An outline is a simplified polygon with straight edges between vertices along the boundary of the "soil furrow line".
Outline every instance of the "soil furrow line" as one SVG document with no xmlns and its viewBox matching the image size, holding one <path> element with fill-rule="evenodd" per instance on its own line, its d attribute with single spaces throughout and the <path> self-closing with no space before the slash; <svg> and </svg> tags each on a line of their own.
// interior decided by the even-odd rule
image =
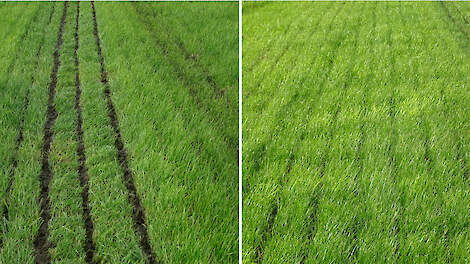
<svg viewBox="0 0 470 264">
<path fill-rule="evenodd" d="M 271 66 L 268 71 L 265 71 L 260 79 L 253 87 L 257 88 L 260 87 L 261 83 L 265 80 L 269 73 L 272 73 L 280 60 L 285 56 L 290 49 L 292 45 L 293 41 L 288 43 L 281 52 L 281 54 L 276 57 L 274 63 L 271 64 Z M 331 24 L 336 18 L 343 9 L 345 5 L 345 3 L 343 3 L 340 8 L 337 9 L 335 13 L 332 17 L 329 24 L 331 25 Z M 317 29 L 319 24 L 322 20 L 323 16 L 321 18 L 316 21 L 315 25 L 313 25 L 314 30 L 311 33 L 306 39 L 311 39 L 312 37 L 315 33 Z M 290 67 L 289 71 L 282 74 L 286 75 L 291 72 L 294 68 L 295 67 Z M 299 31 L 302 31 L 306 25 L 302 26 L 304 27 L 299 28 Z"/>
<path fill-rule="evenodd" d="M 462 172 L 462 176 L 464 181 L 468 183 L 470 186 L 469 178 L 468 173 L 469 175 L 468 169 L 467 162 L 466 162 L 462 148 L 462 139 L 460 136 L 457 145 L 457 160 L 459 161 Z M 458 137 L 454 131 L 456 139 Z"/>
<path fill-rule="evenodd" d="M 68 2 L 65 2 L 59 30 L 57 43 L 53 54 L 54 58 L 54 62 L 50 78 L 48 103 L 47 110 L 47 118 L 44 129 L 42 153 L 42 167 L 40 177 L 40 207 L 41 211 L 40 215 L 42 222 L 40 226 L 34 242 L 34 247 L 35 263 L 50 263 L 51 259 L 49 252 L 50 244 L 48 240 L 49 232 L 48 228 L 50 217 L 50 209 L 49 186 L 52 179 L 53 175 L 49 162 L 49 155 L 54 132 L 53 132 L 52 128 L 58 115 L 55 107 L 54 100 L 57 83 L 57 74 L 61 63 L 60 58 L 60 52 L 63 42 L 63 33 L 66 21 Z"/>
<path fill-rule="evenodd" d="M 387 147 L 388 159 L 388 164 L 393 186 L 399 189 L 397 185 L 398 171 L 396 150 L 398 137 L 397 131 L 395 127 L 396 125 L 396 116 L 398 112 L 396 108 L 396 91 L 394 86 L 396 83 L 396 56 L 390 56 L 390 72 L 391 92 L 388 104 L 389 107 L 388 112 L 389 125 L 391 129 L 390 141 Z M 401 250 L 400 252 L 401 245 L 399 237 L 400 235 L 401 218 L 405 207 L 400 202 L 403 195 L 404 194 L 398 193 L 398 201 L 393 202 L 392 208 L 397 212 L 394 215 L 392 228 L 396 243 L 394 249 L 394 254 L 399 262 L 401 258 Z M 388 33 L 387 46 L 392 50 L 394 43 L 393 44 L 392 34 L 395 28 L 390 28 Z M 402 5 L 399 5 L 399 15 L 401 24 L 403 25 Z"/>
<path fill-rule="evenodd" d="M 88 169 L 86 166 L 86 161 L 85 146 L 83 136 L 82 119 L 81 96 L 82 91 L 80 85 L 79 62 L 78 52 L 79 46 L 79 28 L 80 2 L 77 1 L 75 34 L 75 47 L 74 51 L 75 69 L 75 108 L 77 116 L 76 133 L 78 141 L 78 145 L 77 152 L 79 164 L 78 170 L 79 174 L 79 181 L 82 188 L 82 202 L 83 218 L 85 229 L 85 233 L 86 237 L 84 242 L 85 260 L 88 263 L 93 263 L 93 259 L 95 247 L 93 240 L 93 234 L 94 226 L 91 214 L 91 208 L 89 204 L 89 178 Z"/>
<path fill-rule="evenodd" d="M 264 52 L 256 58 L 254 63 L 249 68 L 242 70 L 245 72 L 252 72 L 258 65 L 260 63 L 264 60 L 271 50 L 275 44 L 274 45 L 275 41 L 272 41 L 267 44 L 267 45 L 263 50 Z M 285 30 L 279 35 L 284 36 L 286 36 L 289 31 L 291 27 L 296 21 L 294 18 L 287 26 Z M 330 5 L 328 9 L 324 11 L 324 14 L 326 14 L 333 5 Z M 302 20 L 302 23 L 306 21 L 304 20 Z"/>
<path fill-rule="evenodd" d="M 140 238 L 140 245 L 146 258 L 148 263 L 156 263 L 157 261 L 156 257 L 152 250 L 145 220 L 145 213 L 135 186 L 131 169 L 129 167 L 127 157 L 127 151 L 124 146 L 120 132 L 118 118 L 112 101 L 110 88 L 105 67 L 104 58 L 102 54 L 101 43 L 98 30 L 94 1 L 91 2 L 94 27 L 94 34 L 96 39 L 97 51 L 101 66 L 101 81 L 105 88 L 104 95 L 107 105 L 108 113 L 115 136 L 115 145 L 117 152 L 117 157 L 123 171 L 123 180 L 128 191 L 128 198 L 133 207 L 133 219 L 135 232 Z"/>
<path fill-rule="evenodd" d="M 252 175 L 261 169 L 261 167 L 258 161 L 260 159 L 265 155 L 268 143 L 272 141 L 274 134 L 278 134 L 282 127 L 281 125 L 285 119 L 285 116 L 290 112 L 288 111 L 296 102 L 300 96 L 297 89 L 289 99 L 289 101 L 281 106 L 279 111 L 277 111 L 274 120 L 276 120 L 271 127 L 270 130 L 273 131 L 268 138 L 263 139 L 257 146 L 253 152 L 252 156 L 246 159 L 254 161 L 253 169 L 254 171 L 250 174 Z M 326 80 L 330 74 L 333 64 L 331 60 L 327 68 L 327 72 L 323 78 L 321 82 L 319 90 L 316 92 L 315 97 L 321 97 Z M 336 45 L 333 51 L 333 58 L 336 57 L 337 51 L 341 45 Z M 244 189 L 249 190 L 250 188 L 249 180 L 251 177 L 247 176 L 246 181 L 247 183 Z M 328 24 L 330 30 L 334 18 Z M 339 42 L 341 44 L 344 37 L 343 35 Z M 289 158 L 288 165 L 290 161 L 291 163 L 292 154 Z M 316 24 L 321 23 L 321 19 L 319 19 Z M 305 81 L 305 77 L 301 82 L 301 84 Z M 318 27 L 315 27 L 314 33 L 316 31 Z M 334 17 L 337 17 L 338 10 Z M 313 37 L 313 33 L 309 35 Z M 296 145 L 297 143 L 293 144 Z"/>
<path fill-rule="evenodd" d="M 445 10 L 446 14 L 449 19 L 468 40 L 470 40 L 470 36 L 468 31 L 465 30 L 462 26 L 458 24 L 454 17 L 451 15 L 451 11 L 449 9 L 443 1 L 439 1 L 441 5 L 441 7 Z M 458 8 L 454 5 L 454 6 L 458 11 L 460 15 L 464 19 L 464 23 L 466 20 L 463 16 L 463 15 Z M 466 24 L 470 26 L 470 24 Z"/>
<path fill-rule="evenodd" d="M 262 263 L 264 254 L 264 243 L 267 242 L 272 235 L 272 232 L 276 216 L 277 216 L 279 205 L 280 199 L 279 196 L 277 200 L 273 202 L 271 212 L 268 218 L 267 226 L 265 230 L 262 235 L 262 239 L 260 243 L 257 248 L 257 252 L 258 256 L 257 263 Z"/>
<path fill-rule="evenodd" d="M 353 179 L 356 186 L 354 190 L 355 196 L 359 195 L 360 191 L 358 186 L 358 177 L 362 175 L 364 170 L 364 159 L 362 158 L 364 143 L 368 135 L 365 132 L 365 119 L 368 113 L 368 100 L 370 96 L 370 86 L 366 84 L 363 92 L 361 117 L 362 123 L 360 127 L 360 137 L 356 151 L 355 162 L 358 163 L 358 170 Z M 358 232 L 362 229 L 362 225 L 360 219 L 354 217 L 351 233 L 352 233 L 351 249 L 349 255 L 350 261 L 356 263 L 357 261 L 358 244 L 357 237 Z M 376 28 L 377 24 L 377 7 L 378 3 L 376 2 L 373 13 L 373 23 L 371 36 L 374 36 L 370 40 L 368 44 L 369 47 L 373 47 L 374 41 L 376 38 L 377 32 Z M 371 79 L 373 75 L 369 74 L 366 79 L 364 83 L 369 84 Z"/>
<path fill-rule="evenodd" d="M 274 202 L 271 211 L 267 226 L 262 233 L 262 238 L 257 248 L 258 256 L 258 263 L 262 263 L 264 252 L 264 245 L 272 236 L 272 232 L 274 221 L 277 215 L 280 197 L 277 197 L 278 202 Z M 300 145 L 304 138 L 305 134 L 304 131 L 299 138 L 302 140 L 296 140 L 290 154 L 287 164 L 286 169 L 282 176 L 279 180 L 279 188 L 282 188 L 283 184 L 288 182 L 288 176 L 291 170 L 293 163 L 295 159 L 295 151 Z M 326 79 L 330 74 L 333 67 L 333 61 L 330 61 L 328 67 L 328 71 L 321 83 L 320 87 L 319 92 L 316 93 L 316 97 L 320 97 L 322 93 L 324 84 L 326 83 Z M 288 112 L 286 108 L 293 104 L 298 97 L 297 93 L 292 97 L 290 98 L 289 102 L 281 107 L 282 111 L 278 111 L 278 115 L 284 114 Z M 339 42 L 340 44 L 335 47 L 333 53 L 334 53 L 333 57 L 335 57 L 339 48 L 341 45 L 343 38 L 341 38 Z M 275 120 L 281 120 L 278 116 Z M 331 25 L 333 20 L 331 20 L 330 25 Z M 264 144 L 261 145 L 264 146 Z"/>
<path fill-rule="evenodd" d="M 181 81 L 184 87 L 188 89 L 190 95 L 192 100 L 197 107 L 206 113 L 210 116 L 210 121 L 212 121 L 216 124 L 213 128 L 223 136 L 223 140 L 226 144 L 229 149 L 233 151 L 234 155 L 238 155 L 238 139 L 233 138 L 228 134 L 222 130 L 221 122 L 221 114 L 214 111 L 212 106 L 203 103 L 202 95 L 197 91 L 201 88 L 195 86 L 193 81 L 191 81 L 189 76 L 178 65 L 177 67 L 178 63 L 169 56 L 169 49 L 167 45 L 162 41 L 156 37 L 152 33 L 151 35 L 152 30 L 149 24 L 146 23 L 141 16 L 138 16 L 140 22 L 144 24 L 145 28 L 149 34 L 152 39 L 160 49 L 163 55 L 167 59 L 174 71 L 179 81 Z M 234 159 L 234 164 L 238 166 L 238 160 Z"/>
<path fill-rule="evenodd" d="M 56 3 L 55 0 L 52 4 L 52 8 L 48 21 L 48 25 L 51 23 L 52 19 L 53 16 L 55 12 L 55 7 Z"/>
<path fill-rule="evenodd" d="M 7 76 L 10 76 L 16 66 L 16 63 L 18 59 L 22 52 L 22 47 L 25 40 L 28 35 L 31 28 L 31 24 L 33 24 L 37 23 L 38 16 L 40 12 L 40 8 L 38 8 L 34 14 L 33 18 L 31 19 L 26 27 L 25 31 L 23 33 L 20 38 L 21 39 L 19 43 L 18 42 L 18 47 L 15 53 L 15 57 L 14 58 L 8 66 L 7 69 Z"/>
<path fill-rule="evenodd" d="M 326 167 L 330 160 L 329 154 L 331 150 L 331 143 L 334 136 L 337 131 L 337 122 L 339 114 L 343 109 L 342 103 L 345 101 L 343 99 L 350 87 L 353 77 L 353 69 L 356 63 L 358 56 L 354 56 L 347 68 L 348 75 L 345 81 L 344 81 L 342 89 L 336 103 L 337 107 L 336 108 L 329 126 L 330 128 L 325 146 L 322 157 L 319 174 L 319 178 L 322 179 L 325 173 Z M 320 195 L 314 188 L 310 203 L 307 208 L 311 209 L 308 220 L 309 226 L 307 234 L 307 242 L 310 243 L 315 234 L 317 221 L 317 214 L 319 205 Z M 352 54 L 356 54 L 358 48 L 359 30 L 361 25 L 360 23 L 355 25 L 355 30 L 354 41 L 353 46 L 354 46 Z M 301 263 L 305 263 L 308 256 L 308 252 L 305 248 L 302 253 L 302 258 Z M 321 189 L 323 185 L 321 181 L 316 189 Z M 342 43 L 344 39 L 340 42 Z M 329 62 L 332 64 L 334 62 Z"/>
<path fill-rule="evenodd" d="M 265 243 L 272 237 L 272 233 L 274 222 L 279 210 L 279 202 L 280 198 L 278 195 L 277 202 L 274 202 L 271 210 L 267 226 L 263 231 L 261 241 L 257 247 L 258 259 L 258 263 L 262 263 L 264 252 L 265 247 Z M 300 136 L 295 142 L 288 159 L 286 169 L 282 176 L 279 180 L 279 188 L 283 188 L 281 187 L 288 182 L 288 176 L 291 170 L 293 163 L 295 159 L 295 150 L 299 147 L 305 136 L 304 131 Z M 333 60 L 330 60 L 327 67 L 327 72 L 320 85 L 320 87 L 315 96 L 316 97 L 321 97 L 326 80 L 330 74 L 333 67 Z M 292 97 L 290 98 L 289 102 L 281 107 L 282 110 L 277 112 L 277 118 L 274 120 L 281 120 L 282 116 L 278 117 L 288 112 L 286 108 L 288 108 L 298 97 L 298 92 Z M 345 37 L 342 34 L 338 42 L 339 44 L 334 47 L 333 52 L 333 57 L 335 57 Z M 339 14 L 339 10 L 338 10 L 335 15 L 328 24 L 330 29 L 335 17 Z M 261 143 L 261 146 L 265 146 L 268 141 Z M 313 36 L 316 29 L 309 35 Z M 318 25 L 320 23 L 321 19 L 320 18 L 317 22 Z M 307 114 L 306 118 L 311 115 Z M 277 130 L 281 127 L 278 125 Z M 270 137 L 269 141 L 273 140 Z M 340 9 L 340 11 L 343 7 L 343 5 Z"/>
<path fill-rule="evenodd" d="M 469 26 L 470 26 L 470 23 L 469 22 L 458 7 L 459 6 L 455 5 L 455 3 L 451 2 L 452 4 L 455 8 L 465 23 L 466 24 Z"/>
<path fill-rule="evenodd" d="M 9 199 L 11 190 L 14 184 L 14 179 L 19 160 L 18 159 L 18 153 L 23 141 L 24 137 L 24 129 L 26 112 L 29 107 L 30 101 L 30 88 L 28 88 L 25 99 L 21 115 L 21 118 L 18 131 L 13 157 L 12 166 L 10 170 L 9 176 L 9 180 L 7 188 L 5 192 L 5 198 L 3 210 L 3 215 L 5 222 L 8 222 L 9 218 Z M 45 31 L 45 27 L 43 30 L 43 35 L 40 42 L 39 47 L 36 53 L 34 67 L 31 76 L 31 87 L 35 82 L 35 75 L 37 71 L 39 64 L 39 60 L 44 43 L 45 37 L 44 38 Z M 55 2 L 50 13 L 50 17 L 52 17 L 54 10 Z M 6 223 L 5 227 L 4 234 L 8 231 L 8 226 Z M 3 239 L 0 238 L 0 248 L 3 243 Z M 50 18 L 46 28 L 49 27 L 51 21 Z"/>
<path fill-rule="evenodd" d="M 461 138 L 458 135 L 457 131 L 454 130 L 454 138 L 459 138 L 457 145 L 457 154 L 456 159 L 459 161 L 462 172 L 463 179 L 470 185 L 470 182 L 468 182 L 469 177 L 468 176 L 469 173 L 467 163 L 462 152 L 461 142 Z M 458 25 L 454 18 L 451 16 L 450 11 L 445 4 L 441 1 L 441 5 L 446 11 L 448 17 L 460 30 L 466 36 L 469 41 L 470 37 L 467 31 L 461 29 Z M 470 26 L 470 24 L 466 18 L 464 16 L 460 10 L 455 4 L 456 3 L 452 3 L 458 12 L 459 14 L 467 25 Z M 442 88 L 441 92 L 441 96 L 444 100 L 444 104 L 446 107 L 446 111 L 447 109 L 447 102 L 446 104 L 443 88 Z"/>
<path fill-rule="evenodd" d="M 215 81 L 213 76 L 210 73 L 208 69 L 204 65 L 200 63 L 196 56 L 195 56 L 188 51 L 181 40 L 176 36 L 172 34 L 169 30 L 164 30 L 169 39 L 172 39 L 178 48 L 185 59 L 194 63 L 194 66 L 203 74 L 206 81 L 213 89 L 214 94 L 220 97 L 226 94 L 224 92 Z M 146 18 L 142 18 L 143 11 L 139 7 L 139 5 L 134 4 L 133 6 L 137 13 L 138 13 L 141 20 L 145 20 L 144 24 L 150 24 Z"/>
</svg>

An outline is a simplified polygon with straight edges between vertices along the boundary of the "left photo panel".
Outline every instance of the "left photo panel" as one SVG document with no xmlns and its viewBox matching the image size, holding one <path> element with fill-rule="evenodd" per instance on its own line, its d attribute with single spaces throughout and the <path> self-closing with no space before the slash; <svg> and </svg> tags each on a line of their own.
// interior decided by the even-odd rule
<svg viewBox="0 0 470 264">
<path fill-rule="evenodd" d="M 0 263 L 238 263 L 238 77 L 239 31 L 238 2 L 60 2 L 34 3 L 0 2 L 0 161 Z"/>
</svg>

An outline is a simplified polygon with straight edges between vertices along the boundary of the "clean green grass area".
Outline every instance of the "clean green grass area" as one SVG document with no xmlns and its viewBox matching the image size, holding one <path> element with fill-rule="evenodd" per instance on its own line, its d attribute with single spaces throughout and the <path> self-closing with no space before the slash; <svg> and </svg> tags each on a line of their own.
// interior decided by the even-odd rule
<svg viewBox="0 0 470 264">
<path fill-rule="evenodd" d="M 96 15 L 106 71 L 130 170 L 144 211 L 145 223 L 153 253 L 160 263 L 235 263 L 238 259 L 237 139 L 238 43 L 238 18 L 237 3 L 96 3 Z M 0 263 L 35 263 L 35 239 L 42 221 L 39 201 L 43 143 L 52 66 L 64 4 L 57 2 L 49 24 L 53 4 L 9 3 L 0 5 L 1 49 L 0 98 L 0 150 L 1 202 L 8 205 L 8 220 L 2 214 Z M 94 263 L 147 263 L 141 244 L 141 235 L 135 228 L 133 208 L 124 180 L 104 92 L 105 87 L 101 82 L 101 69 L 94 32 L 91 3 L 80 3 L 78 48 L 83 137 L 89 181 L 89 205 L 93 223 Z M 53 174 L 49 187 L 50 220 L 48 226 L 49 254 L 53 263 L 84 263 L 86 253 L 84 248 L 86 228 L 83 221 L 82 190 L 79 180 L 79 163 L 77 125 L 77 113 L 75 107 L 75 65 L 74 58 L 77 3 L 69 3 L 63 34 L 54 100 L 57 117 L 52 127 L 53 137 L 48 161 Z M 17 136 L 23 126 L 23 141 L 16 152 Z M 30 97 L 29 107 L 23 108 L 28 90 Z M 15 172 L 11 171 L 15 158 L 19 161 Z M 6 192 L 10 177 L 14 177 L 11 189 Z"/>
<path fill-rule="evenodd" d="M 468 177 L 470 137 L 468 76 L 470 43 L 468 19 L 470 7 L 467 3 L 308 3 L 291 2 L 287 3 L 249 3 L 243 7 L 243 75 L 243 263 L 338 263 L 350 262 L 369 263 L 463 263 L 470 261 L 470 181 Z"/>
</svg>

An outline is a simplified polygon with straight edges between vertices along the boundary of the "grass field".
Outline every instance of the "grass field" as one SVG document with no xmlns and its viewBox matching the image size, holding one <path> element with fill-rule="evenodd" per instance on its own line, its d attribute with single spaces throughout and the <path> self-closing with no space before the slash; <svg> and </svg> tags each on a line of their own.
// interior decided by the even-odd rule
<svg viewBox="0 0 470 264">
<path fill-rule="evenodd" d="M 0 172 L 1 223 L 0 230 L 0 263 L 235 263 L 238 258 L 238 205 L 237 192 L 238 124 L 238 3 L 31 3 L 0 3 Z"/>
<path fill-rule="evenodd" d="M 243 16 L 243 263 L 468 263 L 470 259 L 470 89 L 470 7 L 469 3 L 433 2 L 420 3 L 378 2 L 359 3 L 331 2 L 316 3 L 291 2 L 287 3 L 244 3 Z"/>
</svg>

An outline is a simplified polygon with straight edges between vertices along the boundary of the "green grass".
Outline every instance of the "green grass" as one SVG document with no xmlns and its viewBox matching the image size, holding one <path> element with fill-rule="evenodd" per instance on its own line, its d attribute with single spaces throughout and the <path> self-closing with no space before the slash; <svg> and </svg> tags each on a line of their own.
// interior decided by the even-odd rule
<svg viewBox="0 0 470 264">
<path fill-rule="evenodd" d="M 161 263 L 234 263 L 238 260 L 237 158 L 238 24 L 237 3 L 96 3 L 96 15 L 106 71 L 130 170 L 145 214 L 146 227 L 153 253 Z M 1 204 L 8 204 L 9 219 L 2 218 L 0 263 L 33 263 L 35 257 L 34 240 L 41 223 L 39 198 L 42 151 L 51 69 L 64 3 L 56 3 L 50 25 L 48 19 L 53 4 L 41 5 L 30 3 L 9 3 L 0 5 L 0 29 L 1 40 L 0 57 L 5 66 L 14 63 L 10 73 L 6 66 L 0 69 L 0 146 Z M 94 261 L 98 263 L 147 263 L 140 243 L 141 237 L 134 227 L 133 210 L 124 181 L 104 93 L 105 86 L 100 82 L 100 63 L 95 38 L 91 3 L 80 3 L 79 32 L 80 46 L 78 50 L 85 153 L 89 179 L 89 205 L 93 222 Z M 50 257 L 53 263 L 83 263 L 85 259 L 85 231 L 79 175 L 78 137 L 76 131 L 77 113 L 74 107 L 75 91 L 74 36 L 77 3 L 69 3 L 64 29 L 54 104 L 58 114 L 52 129 L 54 135 L 48 159 L 53 175 L 49 188 L 51 218 L 49 224 Z M 16 152 L 15 146 L 24 108 L 25 96 L 29 90 L 31 101 L 24 114 L 24 139 Z M 10 192 L 6 191 L 11 176 L 14 180 Z M 15 157 L 18 161 L 18 168 L 11 174 Z M 41 40 L 45 40 L 40 53 L 36 56 Z"/>
<path fill-rule="evenodd" d="M 358 3 L 250 3 L 243 8 L 243 191 L 243 263 L 341 263 L 348 262 L 371 263 L 464 263 L 470 261 L 469 203 L 469 138 L 468 113 L 470 106 L 468 89 L 469 45 L 469 28 L 457 10 L 468 16 L 470 7 L 465 3 Z"/>
</svg>

